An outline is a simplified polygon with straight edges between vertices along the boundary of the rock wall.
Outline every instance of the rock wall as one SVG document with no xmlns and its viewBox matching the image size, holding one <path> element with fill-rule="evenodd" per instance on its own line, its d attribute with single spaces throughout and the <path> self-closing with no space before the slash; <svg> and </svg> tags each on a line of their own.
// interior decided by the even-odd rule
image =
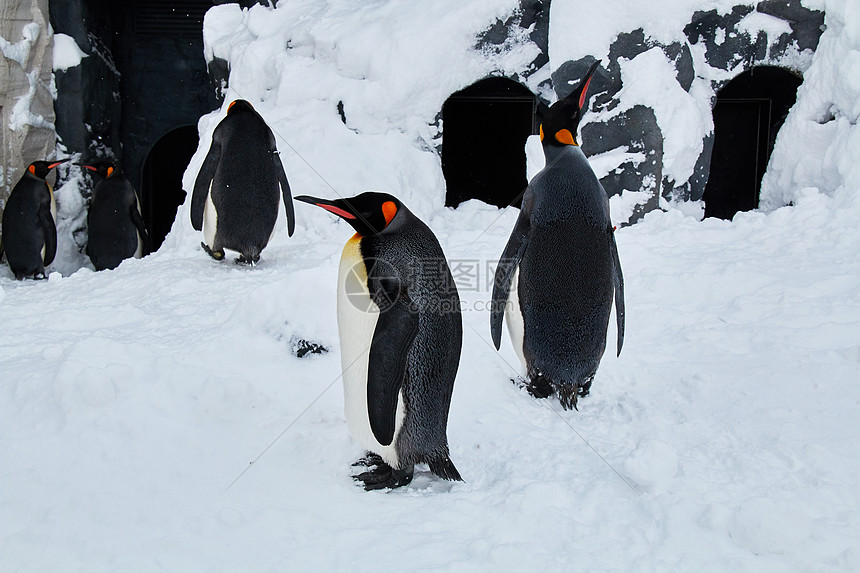
<svg viewBox="0 0 860 573">
<path fill-rule="evenodd" d="M 51 157 L 56 147 L 56 139 L 54 123 L 52 64 L 52 37 L 48 23 L 48 0 L 3 0 L 0 4 L 0 122 L 0 214 L 10 192 L 30 162 Z"/>
</svg>

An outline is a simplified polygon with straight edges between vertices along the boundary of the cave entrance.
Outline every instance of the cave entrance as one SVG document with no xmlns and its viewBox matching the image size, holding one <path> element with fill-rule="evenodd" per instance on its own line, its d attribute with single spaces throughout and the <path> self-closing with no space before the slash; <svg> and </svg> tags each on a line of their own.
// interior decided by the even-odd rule
<svg viewBox="0 0 860 573">
<path fill-rule="evenodd" d="M 515 81 L 505 78 L 495 77 L 482 80 L 450 96 L 442 107 L 443 129 L 442 168 L 446 183 L 446 206 L 455 207 L 465 200 L 476 199 L 501 207 L 512 205 L 519 207 L 522 194 L 527 185 L 525 145 L 528 136 L 535 133 L 536 96 L 529 90 Z"/>
<path fill-rule="evenodd" d="M 770 157 L 777 134 L 789 110 L 795 102 L 797 89 L 803 79 L 788 71 L 777 67 L 760 66 L 740 74 L 719 91 L 714 109 L 714 141 L 709 176 L 703 196 L 705 203 L 705 217 L 731 219 L 739 211 L 748 211 L 758 207 L 761 182 Z"/>
<path fill-rule="evenodd" d="M 150 151 L 145 160 L 142 175 L 141 199 L 142 215 L 151 239 L 153 252 L 160 247 L 173 224 L 179 207 L 185 200 L 186 194 L 182 187 L 182 177 L 198 145 L 198 134 L 196 126 L 192 125 L 174 129 L 159 139 Z"/>
</svg>

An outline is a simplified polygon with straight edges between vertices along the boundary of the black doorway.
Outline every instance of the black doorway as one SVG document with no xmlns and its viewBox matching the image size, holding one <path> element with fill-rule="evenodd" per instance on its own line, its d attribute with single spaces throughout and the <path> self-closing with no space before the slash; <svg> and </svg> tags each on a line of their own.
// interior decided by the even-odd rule
<svg viewBox="0 0 860 573">
<path fill-rule="evenodd" d="M 789 110 L 795 102 L 797 89 L 801 82 L 801 78 L 781 68 L 761 66 L 740 74 L 719 91 L 714 109 L 714 141 L 709 176 L 703 196 L 705 203 L 705 216 L 730 219 L 739 211 L 757 209 L 761 182 L 771 154 L 778 130 L 782 125 Z"/>
<path fill-rule="evenodd" d="M 536 98 L 525 86 L 506 78 L 496 77 L 482 80 L 448 98 L 442 109 L 443 126 L 442 167 L 446 183 L 446 206 L 455 207 L 468 199 L 476 199 L 501 207 L 512 205 L 519 207 L 522 193 L 527 185 L 525 147 L 527 137 L 535 132 L 535 116 Z"/>
<path fill-rule="evenodd" d="M 184 126 L 171 131 L 158 140 L 146 157 L 142 175 L 142 189 L 141 198 L 142 214 L 152 241 L 153 252 L 159 248 L 170 230 L 175 219 L 178 207 L 184 202 L 186 194 L 182 187 L 182 178 L 190 160 L 198 146 L 198 134 L 196 126 Z"/>
</svg>

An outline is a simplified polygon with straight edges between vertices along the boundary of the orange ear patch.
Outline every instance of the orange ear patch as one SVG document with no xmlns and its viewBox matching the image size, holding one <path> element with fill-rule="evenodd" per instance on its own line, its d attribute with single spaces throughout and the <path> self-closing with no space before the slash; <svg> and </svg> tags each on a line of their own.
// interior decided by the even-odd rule
<svg viewBox="0 0 860 573">
<path fill-rule="evenodd" d="M 35 166 L 31 165 L 28 168 L 28 170 L 30 173 L 35 175 Z"/>
<path fill-rule="evenodd" d="M 563 129 L 556 132 L 555 137 L 556 140 L 561 143 L 571 145 L 576 145 L 576 142 L 571 132 L 567 129 Z"/>
<path fill-rule="evenodd" d="M 386 201 L 381 205 L 382 212 L 386 222 L 386 226 L 392 221 L 397 212 L 397 207 L 395 203 L 391 201 Z"/>
<path fill-rule="evenodd" d="M 114 168 L 112 167 L 108 167 L 107 170 L 107 176 L 109 177 L 113 174 L 114 170 Z"/>
</svg>

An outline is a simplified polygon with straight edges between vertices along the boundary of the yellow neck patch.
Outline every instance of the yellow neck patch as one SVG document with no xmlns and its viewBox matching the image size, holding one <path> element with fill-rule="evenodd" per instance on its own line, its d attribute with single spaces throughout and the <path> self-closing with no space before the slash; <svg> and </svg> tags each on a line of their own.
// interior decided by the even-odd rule
<svg viewBox="0 0 860 573">
<path fill-rule="evenodd" d="M 544 134 L 542 126 L 542 123 L 539 127 L 539 133 L 540 141 L 542 142 L 544 138 Z"/>
</svg>

